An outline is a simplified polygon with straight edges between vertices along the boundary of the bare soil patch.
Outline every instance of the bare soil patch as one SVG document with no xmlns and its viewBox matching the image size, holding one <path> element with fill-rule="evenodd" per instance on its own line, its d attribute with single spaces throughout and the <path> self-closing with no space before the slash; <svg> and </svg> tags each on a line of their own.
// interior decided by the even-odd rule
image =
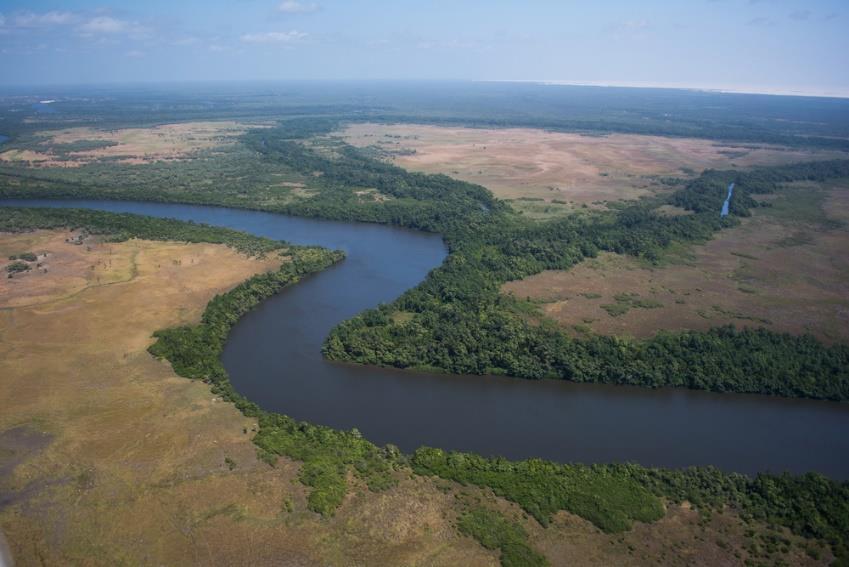
<svg viewBox="0 0 849 567">
<path fill-rule="evenodd" d="M 543 313 L 574 332 L 649 337 L 661 330 L 706 329 L 728 323 L 740 327 L 761 326 L 778 332 L 809 333 L 826 342 L 849 342 L 849 183 L 821 187 L 811 184 L 799 184 L 772 201 L 774 207 L 756 210 L 752 218 L 744 219 L 739 227 L 723 231 L 707 244 L 680 251 L 669 265 L 649 266 L 634 258 L 604 253 L 567 271 L 547 271 L 526 279 L 505 284 L 503 291 L 539 302 Z"/>
<path fill-rule="evenodd" d="M 549 205 L 547 214 L 557 214 L 558 205 L 578 205 L 637 198 L 670 188 L 659 177 L 687 177 L 707 168 L 747 167 L 754 165 L 768 165 L 847 156 L 839 152 L 792 149 L 761 145 L 728 145 L 708 140 L 620 134 L 600 136 L 550 132 L 537 129 L 482 129 L 405 124 L 394 125 L 353 124 L 340 133 L 347 142 L 360 147 L 375 146 L 378 151 L 399 166 L 416 171 L 445 174 L 485 186 L 502 199 L 533 199 L 514 202 L 521 209 L 536 199 Z"/>
</svg>

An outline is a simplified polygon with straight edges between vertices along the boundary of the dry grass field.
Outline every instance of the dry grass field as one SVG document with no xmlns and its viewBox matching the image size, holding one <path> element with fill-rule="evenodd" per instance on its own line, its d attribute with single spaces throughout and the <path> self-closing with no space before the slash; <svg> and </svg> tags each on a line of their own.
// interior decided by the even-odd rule
<svg viewBox="0 0 849 567">
<path fill-rule="evenodd" d="M 376 495 L 352 479 L 353 488 L 334 517 L 325 519 L 307 510 L 305 489 L 297 479 L 299 464 L 282 458 L 274 469 L 258 460 L 250 438 L 257 424 L 213 396 L 205 384 L 182 379 L 146 352 L 154 329 L 197 321 L 210 298 L 255 273 L 274 268 L 280 259 L 249 259 L 223 246 L 139 241 L 111 244 L 88 239 L 79 245 L 66 242 L 72 233 L 41 231 L 27 234 L 0 234 L 0 251 L 6 256 L 31 251 L 48 254 L 39 260 L 48 272 L 35 270 L 3 281 L 0 290 L 0 532 L 5 534 L 18 565 L 423 565 L 497 566 L 497 555 L 458 533 L 453 525 L 463 504 L 495 506 L 527 526 L 532 544 L 547 555 L 553 565 L 730 565 L 746 559 L 766 530 L 756 523 L 745 524 L 733 514 L 715 514 L 707 523 L 686 506 L 671 507 L 666 518 L 624 534 L 606 535 L 582 519 L 562 512 L 546 530 L 491 492 L 399 473 L 399 485 Z M 829 559 L 827 551 L 818 562 L 803 553 L 804 546 L 792 545 L 787 558 L 791 564 L 821 564 Z"/>
<path fill-rule="evenodd" d="M 762 326 L 772 330 L 797 334 L 809 333 L 826 342 L 849 342 L 849 183 L 843 182 L 822 187 L 814 184 L 796 184 L 774 199 L 771 208 L 759 209 L 736 228 L 720 232 L 711 242 L 672 254 L 666 266 L 648 266 L 633 258 L 608 253 L 584 262 L 569 271 L 550 271 L 504 285 L 504 292 L 541 302 L 542 313 L 571 329 L 581 332 L 648 337 L 660 330 L 705 329 L 719 325 Z"/>
<path fill-rule="evenodd" d="M 159 161 L 171 161 L 191 158 L 199 152 L 232 144 L 249 128 L 258 126 L 228 121 L 214 122 L 192 122 L 162 125 L 148 128 L 128 128 L 112 130 L 103 130 L 91 128 L 74 128 L 56 131 L 48 131 L 37 134 L 37 149 L 10 149 L 0 154 L 0 161 L 23 163 L 36 167 L 76 167 L 97 161 L 112 160 L 125 164 L 141 164 Z"/>
<path fill-rule="evenodd" d="M 316 564 L 448 564 L 493 565 L 493 556 L 471 540 L 458 537 L 449 522 L 453 498 L 421 480 L 405 482 L 399 489 L 365 499 L 357 492 L 331 522 L 306 510 L 306 492 L 297 480 L 298 465 L 286 461 L 273 469 L 257 460 L 250 437 L 256 424 L 211 395 L 206 385 L 181 378 L 146 352 L 154 329 L 196 321 L 210 298 L 253 274 L 275 267 L 280 259 L 252 260 L 222 246 L 136 241 L 110 245 L 89 240 L 82 245 L 67 244 L 68 232 L 42 232 L 0 236 L 0 252 L 46 251 L 47 273 L 36 270 L 2 281 L 0 289 L 0 524 L 20 565 L 215 564 L 311 565 Z"/>
<path fill-rule="evenodd" d="M 505 199 L 538 200 L 513 203 L 531 215 L 542 216 L 539 203 L 546 203 L 551 214 L 558 204 L 582 205 L 610 201 L 633 199 L 667 189 L 657 178 L 666 176 L 687 177 L 704 169 L 770 165 L 808 160 L 846 157 L 845 153 L 817 150 L 801 150 L 759 145 L 728 145 L 708 140 L 620 134 L 600 136 L 550 132 L 537 129 L 482 129 L 404 124 L 393 125 L 371 124 L 353 124 L 339 134 L 349 143 L 359 147 L 375 146 L 397 165 L 415 171 L 446 174 L 487 187 L 498 197 Z"/>
</svg>

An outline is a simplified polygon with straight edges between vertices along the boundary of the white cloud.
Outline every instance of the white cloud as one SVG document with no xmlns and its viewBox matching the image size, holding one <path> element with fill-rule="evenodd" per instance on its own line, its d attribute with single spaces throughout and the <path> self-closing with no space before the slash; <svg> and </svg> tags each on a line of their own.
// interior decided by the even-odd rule
<svg viewBox="0 0 849 567">
<path fill-rule="evenodd" d="M 109 16 L 97 16 L 87 20 L 75 28 L 77 33 L 83 37 L 92 38 L 99 36 L 102 38 L 106 36 L 125 36 L 135 40 L 139 40 L 150 39 L 153 34 L 153 30 L 136 22 L 128 21 L 119 19 Z"/>
<path fill-rule="evenodd" d="M 800 21 L 808 20 L 813 13 L 809 10 L 798 10 L 800 11 L 795 11 L 789 14 L 789 18 Z"/>
<path fill-rule="evenodd" d="M 79 26 L 79 30 L 84 33 L 119 33 L 125 31 L 129 28 L 129 23 L 125 21 L 107 16 L 97 16 Z"/>
<path fill-rule="evenodd" d="M 284 0 L 278 7 L 278 11 L 291 14 L 298 13 L 308 13 L 318 11 L 321 7 L 315 3 L 305 3 L 295 0 Z"/>
<path fill-rule="evenodd" d="M 131 50 L 127 52 L 126 51 L 126 56 L 132 58 L 139 58 L 144 57 L 145 53 L 139 50 Z"/>
<path fill-rule="evenodd" d="M 293 44 L 305 38 L 309 34 L 295 30 L 284 32 L 277 32 L 255 33 L 245 34 L 240 37 L 241 41 L 245 43 L 264 44 Z"/>
<path fill-rule="evenodd" d="M 5 22 L 6 22 L 5 16 L 1 13 L 0 14 L 0 27 L 1 27 L 5 26 Z"/>
<path fill-rule="evenodd" d="M 14 23 L 15 27 L 24 28 L 49 27 L 72 24 L 78 20 L 78 16 L 70 12 L 51 11 L 43 13 L 28 12 L 17 13 L 14 18 Z"/>
<path fill-rule="evenodd" d="M 188 36 L 189 37 L 184 37 L 173 40 L 171 43 L 176 46 L 189 46 L 198 44 L 201 40 L 196 37 Z"/>
<path fill-rule="evenodd" d="M 746 22 L 746 26 L 761 27 L 768 27 L 773 25 L 773 22 L 769 18 L 763 17 L 756 17 Z"/>
</svg>

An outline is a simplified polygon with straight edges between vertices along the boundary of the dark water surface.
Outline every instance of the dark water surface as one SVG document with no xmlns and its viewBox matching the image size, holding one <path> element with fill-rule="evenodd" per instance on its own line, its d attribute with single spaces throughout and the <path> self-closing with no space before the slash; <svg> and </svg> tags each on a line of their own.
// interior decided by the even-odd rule
<svg viewBox="0 0 849 567">
<path fill-rule="evenodd" d="M 672 467 L 712 464 L 728 471 L 818 471 L 839 479 L 849 478 L 849 404 L 702 392 L 572 384 L 558 381 L 530 381 L 499 377 L 436 375 L 331 363 L 320 357 L 321 343 L 335 324 L 369 307 L 388 302 L 422 280 L 430 269 L 439 265 L 447 252 L 440 237 L 386 226 L 311 220 L 258 212 L 199 206 L 103 201 L 4 201 L 27 206 L 78 207 L 178 218 L 228 227 L 301 244 L 314 244 L 345 250 L 348 258 L 339 265 L 308 278 L 265 302 L 235 325 L 222 358 L 236 389 L 263 407 L 302 419 L 339 428 L 355 427 L 377 444 L 394 443 L 408 452 L 423 444 L 518 459 L 533 456 L 564 462 L 610 462 L 635 461 L 645 465 Z"/>
</svg>

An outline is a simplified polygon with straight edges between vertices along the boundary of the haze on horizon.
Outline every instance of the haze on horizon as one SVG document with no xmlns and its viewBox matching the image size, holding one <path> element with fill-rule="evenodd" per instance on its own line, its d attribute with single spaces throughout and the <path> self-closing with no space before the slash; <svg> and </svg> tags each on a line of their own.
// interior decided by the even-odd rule
<svg viewBox="0 0 849 567">
<path fill-rule="evenodd" d="M 768 93 L 849 96 L 849 26 L 849 6 L 839 0 L 701 0 L 682 2 L 652 0 L 638 3 L 621 1 L 581 2 L 541 1 L 535 3 L 475 0 L 460 3 L 375 0 L 354 3 L 337 0 L 207 0 L 128 2 L 109 0 L 5 0 L 0 8 L 0 86 L 129 82 L 318 79 L 435 79 L 497 81 L 538 81 L 586 84 L 696 88 Z"/>
</svg>

